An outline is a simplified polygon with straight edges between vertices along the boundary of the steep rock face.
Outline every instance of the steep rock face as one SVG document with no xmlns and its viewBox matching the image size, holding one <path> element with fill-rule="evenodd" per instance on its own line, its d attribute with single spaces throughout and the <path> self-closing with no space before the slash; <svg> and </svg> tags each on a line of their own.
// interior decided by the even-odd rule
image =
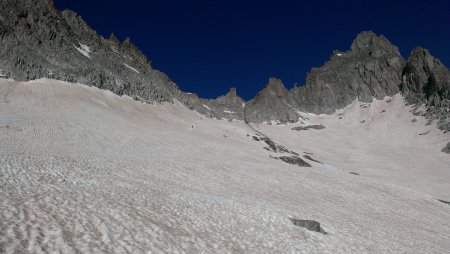
<svg viewBox="0 0 450 254">
<path fill-rule="evenodd" d="M 119 95 L 126 94 L 145 101 L 170 101 L 183 95 L 178 88 L 167 76 L 160 72 L 152 69 L 146 57 L 127 39 L 115 49 L 109 40 L 106 40 L 100 36 L 85 23 L 81 17 L 74 12 L 68 10 L 61 12 L 55 9 L 52 0 L 1 0 L 0 5 L 0 68 L 2 76 L 20 80 L 31 80 L 45 77 L 72 82 L 77 82 L 109 90 Z"/>
<path fill-rule="evenodd" d="M 268 83 L 263 90 L 258 93 L 255 98 L 247 103 L 245 109 L 245 120 L 248 122 L 254 122 L 259 123 L 268 121 L 293 122 L 298 121 L 298 115 L 295 109 L 292 105 L 294 103 L 290 96 L 288 91 L 283 84 L 281 80 L 274 78 L 270 78 Z"/>
<path fill-rule="evenodd" d="M 357 37 L 352 44 L 350 50 L 345 52 L 335 51 L 329 61 L 319 68 L 313 68 L 307 77 L 306 85 L 302 87 L 295 87 L 290 93 L 298 108 L 303 111 L 317 113 L 330 113 L 339 108 L 345 107 L 357 98 L 362 101 L 371 102 L 373 97 L 380 98 L 398 93 L 402 78 L 402 73 L 405 63 L 396 46 L 392 44 L 383 36 L 378 36 L 372 32 L 361 32 Z"/>
<path fill-rule="evenodd" d="M 403 74 L 402 91 L 407 94 L 408 99 L 417 99 L 423 101 L 427 101 L 432 105 L 439 102 L 440 99 L 445 98 L 449 98 L 450 82 L 450 71 L 437 59 L 432 56 L 429 51 L 420 47 L 416 47 L 412 52 L 408 60 L 405 68 Z"/>
<path fill-rule="evenodd" d="M 427 106 L 427 112 L 425 112 L 425 116 L 430 120 L 438 119 L 438 125 L 442 130 L 450 131 L 450 71 L 437 59 L 432 56 L 429 51 L 420 47 L 416 47 L 412 52 L 409 58 L 403 73 L 403 80 L 401 89 L 407 100 L 411 103 L 425 103 Z"/>
</svg>

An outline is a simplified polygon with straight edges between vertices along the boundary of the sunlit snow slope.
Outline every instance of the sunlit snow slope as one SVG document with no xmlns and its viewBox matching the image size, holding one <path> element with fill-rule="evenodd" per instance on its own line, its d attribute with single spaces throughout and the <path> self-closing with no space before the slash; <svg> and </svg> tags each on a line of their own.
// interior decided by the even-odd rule
<svg viewBox="0 0 450 254">
<path fill-rule="evenodd" d="M 323 130 L 291 131 L 296 125 L 259 125 L 254 127 L 279 144 L 302 155 L 307 151 L 312 158 L 325 164 L 309 161 L 311 168 L 287 164 L 270 157 L 282 155 L 264 149 L 265 144 L 254 140 L 255 131 L 244 123 L 208 119 L 183 107 L 180 103 L 149 105 L 96 88 L 50 80 L 41 80 L 24 83 L 0 79 L 0 253 L 89 252 L 220 253 L 224 252 L 271 253 L 448 253 L 450 249 L 450 206 L 440 202 L 436 198 L 448 199 L 450 190 L 449 157 L 438 150 L 450 139 L 430 126 L 425 126 L 424 120 L 409 113 L 399 97 L 393 98 L 391 112 L 386 102 L 375 102 L 364 112 L 357 103 L 344 110 L 345 117 L 308 115 L 308 121 L 325 125 Z M 328 234 L 324 235 L 293 225 L 289 218 L 317 220 Z M 431 130 L 427 135 L 419 135 L 424 130 Z M 349 174 L 353 170 L 361 175 Z"/>
</svg>

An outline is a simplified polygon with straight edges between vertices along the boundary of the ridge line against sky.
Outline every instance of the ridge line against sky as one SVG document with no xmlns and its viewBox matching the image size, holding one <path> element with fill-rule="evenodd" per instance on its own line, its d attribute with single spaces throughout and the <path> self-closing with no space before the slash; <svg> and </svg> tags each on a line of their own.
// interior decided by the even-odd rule
<svg viewBox="0 0 450 254">
<path fill-rule="evenodd" d="M 120 0 L 98 1 L 55 0 L 56 7 L 61 10 L 68 8 L 78 13 L 98 33 L 107 39 L 112 32 L 121 40 L 128 36 L 152 62 L 152 66 L 168 74 L 179 86 L 183 91 L 194 92 L 204 98 L 214 98 L 224 94 L 232 87 L 236 87 L 239 96 L 247 100 L 253 98 L 262 88 L 271 76 L 282 79 L 287 88 L 292 88 L 294 83 L 305 84 L 306 75 L 312 67 L 319 67 L 329 59 L 334 49 L 347 50 L 358 33 L 364 30 L 370 30 L 383 35 L 398 47 L 403 57 L 407 58 L 414 47 L 419 46 L 426 48 L 448 67 L 450 62 L 450 1 L 439 0 L 433 1 L 390 1 L 384 0 L 369 4 L 361 1 L 317 1 L 313 3 L 303 3 L 299 1 L 227 1 L 209 1 L 205 0 L 185 1 L 180 0 L 168 1 L 161 0 L 149 1 L 130 0 L 125 3 Z"/>
</svg>

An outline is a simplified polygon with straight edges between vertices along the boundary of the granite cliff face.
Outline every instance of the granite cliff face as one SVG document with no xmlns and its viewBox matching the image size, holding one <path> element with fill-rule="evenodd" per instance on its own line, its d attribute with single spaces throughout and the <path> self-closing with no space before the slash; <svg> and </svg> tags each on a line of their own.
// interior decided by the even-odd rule
<svg viewBox="0 0 450 254">
<path fill-rule="evenodd" d="M 362 101 L 369 102 L 374 98 L 381 98 L 388 95 L 392 95 L 399 92 L 399 86 L 402 80 L 402 71 L 405 65 L 405 61 L 401 56 L 397 48 L 384 37 L 375 35 L 373 32 L 361 32 L 351 45 L 351 49 L 345 52 L 335 51 L 328 62 L 321 67 L 312 69 L 308 75 L 305 86 L 294 88 L 291 92 L 291 96 L 296 102 L 296 106 L 303 111 L 317 113 L 330 113 L 339 108 L 345 107 L 357 98 Z"/>
<path fill-rule="evenodd" d="M 127 95 L 144 102 L 172 102 L 177 99 L 187 107 L 207 117 L 258 123 L 275 121 L 284 123 L 298 121 L 298 111 L 317 113 L 331 113 L 348 105 L 356 99 L 365 102 L 402 92 L 410 103 L 427 104 L 427 111 L 422 113 L 431 121 L 438 119 L 440 128 L 446 131 L 450 130 L 449 102 L 450 72 L 441 62 L 433 57 L 425 48 L 415 48 L 407 62 L 403 59 L 397 48 L 382 35 L 378 36 L 372 32 L 363 32 L 357 35 L 349 50 L 344 52 L 334 51 L 329 61 L 319 68 L 313 68 L 308 75 L 305 86 L 295 87 L 288 92 L 281 80 L 271 78 L 266 86 L 252 100 L 245 102 L 232 87 L 226 95 L 213 99 L 202 99 L 195 94 L 182 92 L 174 82 L 165 74 L 152 68 L 150 60 L 127 38 L 121 43 L 113 34 L 107 39 L 100 36 L 75 12 L 67 10 L 61 12 L 55 8 L 52 0 L 1 0 L 0 5 L 0 78 L 12 78 L 18 80 L 29 80 L 41 78 L 50 78 L 72 82 L 77 82 L 109 90 L 119 95 Z"/>
</svg>

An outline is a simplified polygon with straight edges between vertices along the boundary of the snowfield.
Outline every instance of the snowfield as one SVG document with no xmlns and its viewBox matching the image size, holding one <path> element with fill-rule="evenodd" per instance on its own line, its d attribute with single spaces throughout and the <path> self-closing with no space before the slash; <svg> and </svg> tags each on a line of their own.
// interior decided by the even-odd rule
<svg viewBox="0 0 450 254">
<path fill-rule="evenodd" d="M 210 119 L 187 109 L 178 102 L 149 105 L 93 87 L 44 79 L 25 83 L 0 79 L 0 253 L 124 253 L 433 253 L 448 253 L 450 249 L 450 206 L 436 199 L 450 199 L 450 156 L 439 151 L 450 139 L 419 116 L 414 117 L 399 95 L 388 101 L 376 101 L 364 109 L 358 101 L 334 115 L 305 115 L 311 124 L 323 124 L 325 129 L 300 131 L 290 130 L 300 123 L 285 125 L 247 125 L 243 122 Z M 305 153 L 321 163 L 307 160 L 313 167 L 301 167 L 271 158 L 287 155 L 266 150 L 264 142 L 254 140 L 255 129 L 302 157 Z M 289 218 L 317 220 L 328 234 L 319 234 L 294 225 Z"/>
</svg>

